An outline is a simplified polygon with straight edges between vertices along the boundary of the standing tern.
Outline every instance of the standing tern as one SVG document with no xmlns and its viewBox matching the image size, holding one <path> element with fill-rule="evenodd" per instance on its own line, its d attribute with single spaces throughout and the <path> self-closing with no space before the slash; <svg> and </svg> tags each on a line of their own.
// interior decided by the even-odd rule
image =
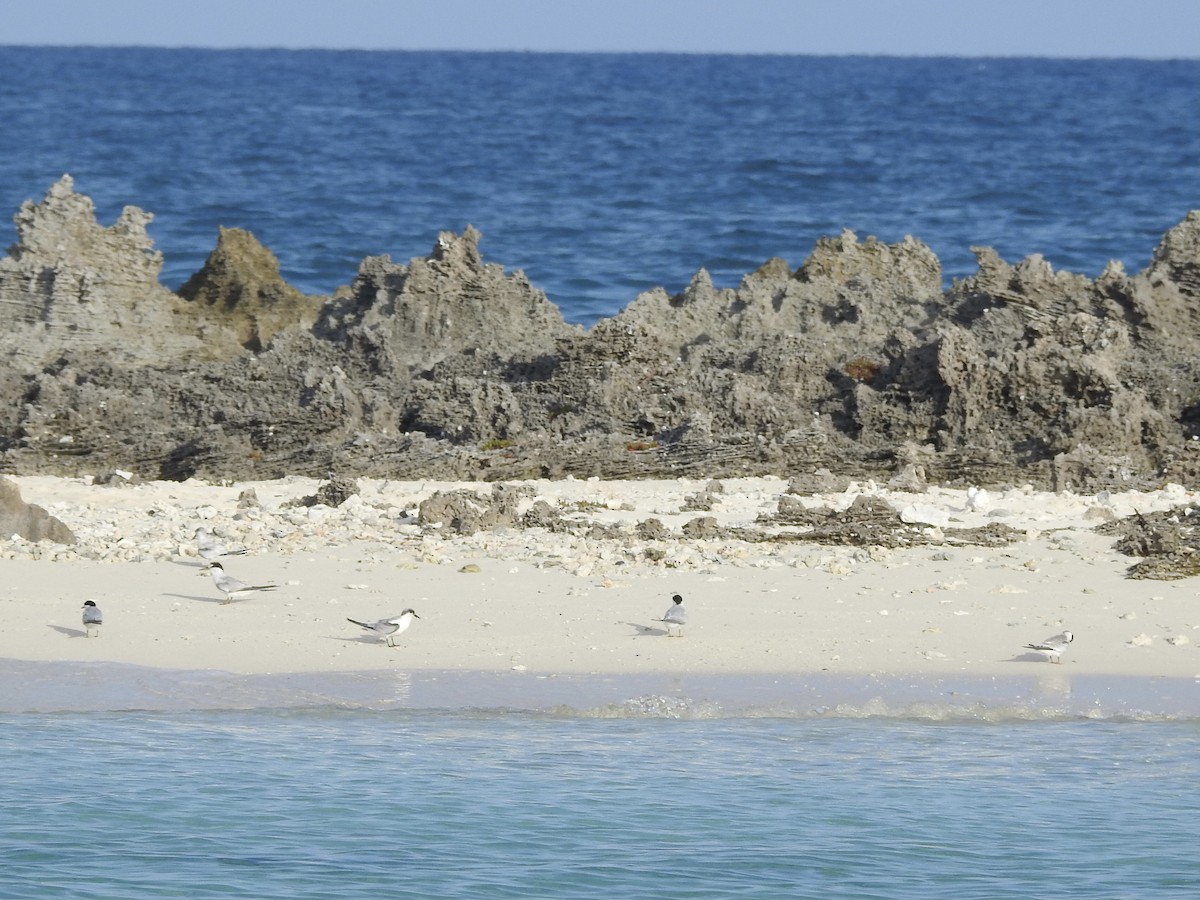
<svg viewBox="0 0 1200 900">
<path fill-rule="evenodd" d="M 223 566 L 218 562 L 211 562 L 208 568 L 216 586 L 225 596 L 224 604 L 232 602 L 238 594 L 254 591 L 265 591 L 274 589 L 278 586 L 273 584 L 257 585 L 250 585 L 225 573 Z"/>
<path fill-rule="evenodd" d="M 659 620 L 667 625 L 667 637 L 678 637 L 683 636 L 683 629 L 687 619 L 686 609 L 683 605 L 682 595 L 676 594 L 672 596 L 673 604 Z"/>
<path fill-rule="evenodd" d="M 195 536 L 198 554 L 204 559 L 211 562 L 215 561 L 222 557 L 234 555 L 241 555 L 246 553 L 246 549 L 232 550 L 217 541 L 210 531 L 202 526 L 196 530 Z"/>
<path fill-rule="evenodd" d="M 86 637 L 98 637 L 100 633 L 100 629 L 103 619 L 101 610 L 93 600 L 86 600 L 82 608 L 82 622 L 85 628 L 85 633 Z"/>
<path fill-rule="evenodd" d="M 1061 654 L 1075 637 L 1071 631 L 1064 632 L 1054 635 L 1040 642 L 1027 644 L 1026 647 L 1044 653 L 1052 663 L 1061 663 Z"/>
<path fill-rule="evenodd" d="M 404 610 L 400 615 L 391 618 L 379 620 L 373 623 L 362 622 L 348 617 L 348 621 L 384 638 L 389 647 L 396 647 L 395 638 L 409 627 L 413 618 L 420 618 L 412 608 Z"/>
</svg>

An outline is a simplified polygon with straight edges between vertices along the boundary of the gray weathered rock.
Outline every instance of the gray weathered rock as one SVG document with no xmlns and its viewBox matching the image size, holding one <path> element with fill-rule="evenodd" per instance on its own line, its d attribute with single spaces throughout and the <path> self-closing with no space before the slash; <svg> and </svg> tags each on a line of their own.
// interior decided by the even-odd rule
<svg viewBox="0 0 1200 900">
<path fill-rule="evenodd" d="M 26 203 L 16 217 L 20 242 L 0 264 L 0 344 L 12 362 L 0 374 L 0 466 L 16 472 L 74 474 L 125 469 L 146 478 L 266 478 L 289 474 L 504 480 L 538 477 L 718 477 L 772 473 L 815 488 L 868 477 L 896 485 L 1025 483 L 1082 490 L 1200 484 L 1200 213 L 1193 212 L 1163 237 L 1147 270 L 1130 276 L 1113 263 L 1097 278 L 1055 271 L 1038 255 L 1010 265 L 989 248 L 976 248 L 979 271 L 944 290 L 935 254 L 916 239 L 887 244 L 851 234 L 822 238 L 798 270 L 775 258 L 745 276 L 737 288 L 718 289 L 702 269 L 678 295 L 652 289 L 588 330 L 568 325 L 540 289 L 479 255 L 479 232 L 441 233 L 430 255 L 401 265 L 384 256 L 365 259 L 353 284 L 326 298 L 304 297 L 283 282 L 273 256 L 247 233 L 224 228 L 206 265 L 176 296 L 157 283 L 161 261 L 144 232 L 150 215 L 130 207 L 111 229 L 97 226 L 91 204 L 64 177 L 39 204 Z"/>
<path fill-rule="evenodd" d="M 47 541 L 62 544 L 74 543 L 76 539 L 71 529 L 58 519 L 47 512 L 43 507 L 25 502 L 16 483 L 6 478 L 0 478 L 0 540 L 8 540 L 15 535 L 32 542 Z"/>
<path fill-rule="evenodd" d="M 217 245 L 202 268 L 179 289 L 179 295 L 189 302 L 198 333 L 209 333 L 216 327 L 232 333 L 240 346 L 259 352 L 278 332 L 291 327 L 311 328 L 327 298 L 306 296 L 282 280 L 277 258 L 251 234 L 245 230 L 221 227 L 218 233 Z M 227 338 L 223 333 L 224 353 L 232 355 Z"/>
<path fill-rule="evenodd" d="M 0 350 L 15 368 L 35 368 L 70 354 L 99 353 L 126 364 L 163 360 L 167 355 L 188 356 L 204 351 L 200 335 L 178 330 L 172 317 L 183 310 L 183 302 L 159 283 L 163 260 L 145 231 L 152 215 L 128 205 L 112 227 L 99 226 L 91 199 L 74 191 L 71 176 L 63 176 L 47 193 L 42 203 L 25 202 L 14 217 L 19 241 L 0 262 L 0 305 L 4 319 L 0 335 Z"/>
</svg>

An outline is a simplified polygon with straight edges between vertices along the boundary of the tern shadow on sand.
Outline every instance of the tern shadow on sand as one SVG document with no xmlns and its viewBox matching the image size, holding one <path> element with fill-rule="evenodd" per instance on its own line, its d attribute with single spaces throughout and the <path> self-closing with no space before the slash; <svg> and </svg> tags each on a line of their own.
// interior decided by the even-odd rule
<svg viewBox="0 0 1200 900">
<path fill-rule="evenodd" d="M 666 629 L 661 627 L 652 626 L 634 622 L 621 622 L 620 624 L 626 625 L 635 629 L 637 633 L 631 636 L 633 637 L 658 636 L 664 636 L 668 633 Z"/>
<path fill-rule="evenodd" d="M 87 636 L 84 630 L 55 625 L 49 625 L 48 627 L 68 637 L 74 638 Z"/>
<path fill-rule="evenodd" d="M 348 643 L 369 644 L 374 645 L 387 646 L 386 641 L 380 637 L 368 634 L 364 634 L 360 636 L 333 636 L 328 639 Z M 402 647 L 402 644 L 395 644 L 395 647 L 388 649 L 398 649 Z"/>
<path fill-rule="evenodd" d="M 226 601 L 224 597 L 220 597 L 193 595 L 188 595 L 176 593 L 164 593 L 164 597 L 191 601 L 230 605 Z M 242 601 L 232 601 L 236 603 Z"/>
<path fill-rule="evenodd" d="M 1055 665 L 1051 661 L 1046 654 L 1035 651 L 1030 651 L 1014 656 L 1006 661 L 1015 663 L 1022 662 L 1043 663 Z"/>
</svg>

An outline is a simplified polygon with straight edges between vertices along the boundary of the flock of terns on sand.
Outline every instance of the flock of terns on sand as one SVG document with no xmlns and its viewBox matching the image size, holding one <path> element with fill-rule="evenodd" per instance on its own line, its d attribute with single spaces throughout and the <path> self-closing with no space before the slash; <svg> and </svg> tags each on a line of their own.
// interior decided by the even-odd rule
<svg viewBox="0 0 1200 900">
<path fill-rule="evenodd" d="M 231 603 L 241 594 L 276 589 L 274 584 L 250 585 L 226 573 L 219 558 L 245 554 L 247 550 L 229 549 L 219 543 L 205 527 L 196 530 L 197 553 L 209 564 L 205 566 L 218 590 L 224 595 L 223 604 Z M 367 623 L 348 617 L 348 621 L 382 638 L 389 647 L 396 647 L 395 639 L 409 628 L 413 620 L 421 617 L 409 607 L 396 616 Z M 1026 644 L 1027 648 L 1044 654 L 1051 663 L 1061 663 L 1062 653 L 1074 639 L 1072 631 L 1064 631 L 1039 642 Z M 682 637 L 688 619 L 682 595 L 676 594 L 672 598 L 672 604 L 658 621 L 666 624 L 666 637 Z M 92 599 L 83 603 L 82 620 L 87 637 L 98 637 L 103 619 L 102 611 Z"/>
</svg>

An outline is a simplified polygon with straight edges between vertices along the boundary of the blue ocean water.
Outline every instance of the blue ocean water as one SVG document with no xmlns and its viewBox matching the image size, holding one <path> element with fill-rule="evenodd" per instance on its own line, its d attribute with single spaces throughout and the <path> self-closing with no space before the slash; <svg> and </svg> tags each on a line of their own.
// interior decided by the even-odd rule
<svg viewBox="0 0 1200 900">
<path fill-rule="evenodd" d="M 679 291 L 702 265 L 728 287 L 773 255 L 799 266 L 818 237 L 848 228 L 894 242 L 910 232 L 937 251 L 948 279 L 975 271 L 970 244 L 991 245 L 1010 261 L 1040 251 L 1056 266 L 1095 276 L 1111 257 L 1141 269 L 1162 234 L 1200 204 L 1200 62 L 231 51 L 0 47 L 0 211 L 14 212 L 68 171 L 108 224 L 130 203 L 156 214 L 150 232 L 166 256 L 164 282 L 175 288 L 203 263 L 221 225 L 250 229 L 279 256 L 285 277 L 306 292 L 324 294 L 349 281 L 365 255 L 425 256 L 440 230 L 478 226 L 486 259 L 523 270 L 575 322 L 611 315 L 651 286 Z M 1196 896 L 1194 787 L 1200 768 L 1198 720 L 1134 721 L 1121 716 L 929 720 L 911 715 L 687 718 L 504 711 L 334 710 L 318 702 L 288 710 L 80 712 L 67 701 L 105 693 L 104 676 L 95 673 L 61 703 L 70 712 L 0 714 L 0 898 L 281 897 L 1029 897 L 1147 898 Z"/>
<path fill-rule="evenodd" d="M 129 203 L 156 214 L 150 232 L 165 255 L 164 282 L 174 289 L 204 263 L 220 225 L 249 229 L 279 256 L 285 277 L 306 293 L 327 293 L 351 280 L 362 257 L 386 252 L 399 262 L 429 253 L 440 230 L 481 229 L 485 258 L 525 272 L 572 321 L 586 324 L 624 308 L 639 292 L 660 285 L 676 293 L 704 266 L 719 286 L 732 286 L 773 255 L 800 266 L 818 238 L 848 228 L 892 242 L 911 234 L 931 245 L 950 280 L 977 271 L 970 245 L 990 245 L 1011 261 L 1040 252 L 1055 266 L 1095 277 L 1114 258 L 1133 272 L 1145 266 L 1161 235 L 1200 202 L 1200 61 L 532 54 L 0 47 L 0 211 L 14 211 L 69 171 L 107 224 Z"/>
<path fill-rule="evenodd" d="M 0 821 L 0 898 L 531 898 L 955 898 L 1183 898 L 1200 892 L 1195 786 L 1200 775 L 1200 726 L 1195 722 L 929 722 L 901 719 L 592 719 L 570 714 L 310 711 L 0 716 L 0 769 L 5 811 Z"/>
</svg>

